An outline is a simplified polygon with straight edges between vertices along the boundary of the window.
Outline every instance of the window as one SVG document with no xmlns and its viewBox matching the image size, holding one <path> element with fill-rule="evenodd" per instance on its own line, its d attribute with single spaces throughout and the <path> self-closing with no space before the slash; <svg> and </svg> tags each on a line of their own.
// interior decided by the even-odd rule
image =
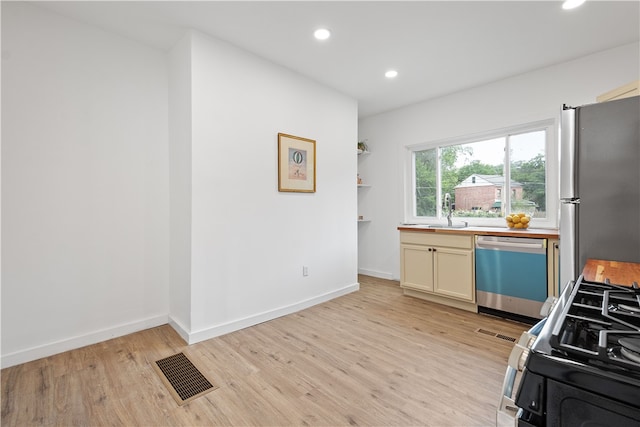
<svg viewBox="0 0 640 427">
<path fill-rule="evenodd" d="M 452 216 L 468 222 L 472 225 L 504 225 L 504 218 L 508 213 L 523 212 L 532 215 L 534 227 L 557 227 L 557 171 L 547 165 L 557 164 L 554 120 L 549 120 L 465 138 L 461 138 L 407 147 L 406 169 L 407 178 L 405 219 L 409 222 L 423 222 L 442 219 L 447 216 L 442 203 L 446 193 L 451 197 Z"/>
</svg>

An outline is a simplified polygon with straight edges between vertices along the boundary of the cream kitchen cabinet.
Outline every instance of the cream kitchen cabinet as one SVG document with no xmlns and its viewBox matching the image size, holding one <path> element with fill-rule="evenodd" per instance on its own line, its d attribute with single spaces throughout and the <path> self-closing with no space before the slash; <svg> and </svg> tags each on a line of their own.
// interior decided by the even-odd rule
<svg viewBox="0 0 640 427">
<path fill-rule="evenodd" d="M 628 97 L 640 95 L 640 79 L 622 86 L 600 95 L 596 97 L 597 102 L 603 102 L 616 100 L 621 99 Z"/>
<path fill-rule="evenodd" d="M 400 236 L 401 284 L 404 294 L 471 311 L 476 312 L 474 272 L 473 236 L 441 233 L 401 231 Z"/>
<path fill-rule="evenodd" d="M 560 294 L 560 288 L 561 286 L 559 276 L 559 239 L 549 238 L 548 241 L 547 255 L 548 287 L 548 295 L 558 297 Z"/>
</svg>

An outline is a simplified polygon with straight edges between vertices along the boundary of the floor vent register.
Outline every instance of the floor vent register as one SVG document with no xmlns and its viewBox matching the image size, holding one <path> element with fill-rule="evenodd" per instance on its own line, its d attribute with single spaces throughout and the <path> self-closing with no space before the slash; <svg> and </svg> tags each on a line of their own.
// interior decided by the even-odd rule
<svg viewBox="0 0 640 427">
<path fill-rule="evenodd" d="M 512 342 L 516 342 L 516 338 L 512 337 L 502 334 L 494 332 L 479 328 L 475 332 L 491 336 L 508 341 Z"/>
<path fill-rule="evenodd" d="M 154 363 L 154 367 L 165 384 L 170 393 L 179 405 L 183 405 L 217 388 L 189 359 L 184 353 L 178 353 L 157 361 Z"/>
</svg>

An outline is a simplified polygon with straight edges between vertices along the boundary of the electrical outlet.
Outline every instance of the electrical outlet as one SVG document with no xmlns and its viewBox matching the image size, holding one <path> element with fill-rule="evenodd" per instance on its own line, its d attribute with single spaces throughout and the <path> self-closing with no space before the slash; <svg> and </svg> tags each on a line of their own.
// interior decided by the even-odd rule
<svg viewBox="0 0 640 427">
<path fill-rule="evenodd" d="M 308 276 L 309 272 L 308 273 L 308 268 L 307 266 L 303 266 L 302 272 L 303 274 L 303 276 Z"/>
</svg>

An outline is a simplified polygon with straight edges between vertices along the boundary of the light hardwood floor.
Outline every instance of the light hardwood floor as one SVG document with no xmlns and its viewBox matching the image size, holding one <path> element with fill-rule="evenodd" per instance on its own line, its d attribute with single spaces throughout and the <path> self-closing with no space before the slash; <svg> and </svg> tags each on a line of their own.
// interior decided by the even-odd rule
<svg viewBox="0 0 640 427">
<path fill-rule="evenodd" d="M 478 332 L 478 327 L 517 338 L 527 325 L 463 311 L 404 296 L 397 282 L 361 276 L 359 291 L 278 319 L 189 346 L 167 325 L 2 370 L 1 419 L 3 426 L 52 425 L 100 426 L 105 425 L 149 426 L 180 425 L 279 426 L 298 425 L 347 426 L 495 426 L 495 411 L 508 355 L 514 343 Z M 182 351 L 214 381 L 219 388 L 182 406 L 177 405 L 152 367 L 152 362 Z"/>
</svg>

